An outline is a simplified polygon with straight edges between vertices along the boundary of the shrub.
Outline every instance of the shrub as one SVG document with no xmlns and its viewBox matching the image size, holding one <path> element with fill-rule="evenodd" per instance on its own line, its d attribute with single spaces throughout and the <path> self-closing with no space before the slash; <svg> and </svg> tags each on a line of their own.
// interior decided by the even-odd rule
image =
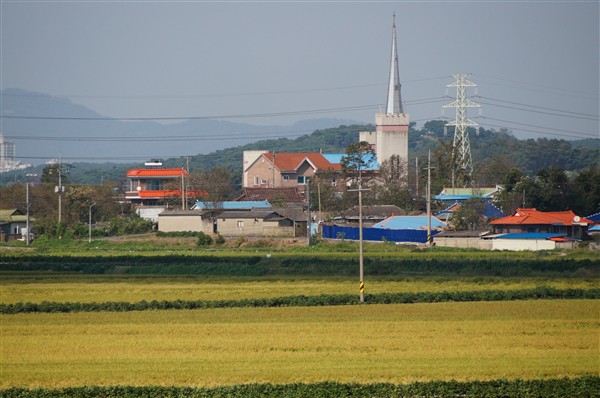
<svg viewBox="0 0 600 398">
<path fill-rule="evenodd" d="M 217 233 L 214 237 L 214 243 L 217 245 L 223 245 L 225 242 L 225 240 L 222 235 L 221 235 Z"/>
<path fill-rule="evenodd" d="M 210 246 L 212 243 L 212 238 L 208 235 L 207 235 L 202 232 L 198 232 L 197 234 L 198 238 L 197 239 L 197 246 Z"/>
</svg>

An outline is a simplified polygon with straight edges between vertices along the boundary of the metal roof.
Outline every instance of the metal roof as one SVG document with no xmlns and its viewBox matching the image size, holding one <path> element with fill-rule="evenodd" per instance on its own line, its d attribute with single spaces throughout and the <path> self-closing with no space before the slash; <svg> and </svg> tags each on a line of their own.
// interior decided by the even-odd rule
<svg viewBox="0 0 600 398">
<path fill-rule="evenodd" d="M 269 202 L 265 200 L 266 201 L 229 201 L 217 202 L 216 204 L 219 209 L 228 210 L 234 210 L 249 209 L 258 208 L 269 209 L 273 207 Z M 194 209 L 199 209 L 203 210 L 209 207 L 205 202 L 201 201 L 197 201 L 193 208 Z"/>
<path fill-rule="evenodd" d="M 372 226 L 372 228 L 389 229 L 395 230 L 404 229 L 426 229 L 428 225 L 428 219 L 427 215 L 422 215 L 420 216 L 392 216 Z M 431 228 L 434 229 L 442 228 L 448 225 L 432 215 L 431 220 Z"/>
</svg>

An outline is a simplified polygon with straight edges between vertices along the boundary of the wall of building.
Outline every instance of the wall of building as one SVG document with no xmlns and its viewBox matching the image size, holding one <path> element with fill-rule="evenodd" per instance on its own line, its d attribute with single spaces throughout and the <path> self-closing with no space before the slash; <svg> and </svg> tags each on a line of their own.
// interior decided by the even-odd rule
<svg viewBox="0 0 600 398">
<path fill-rule="evenodd" d="M 243 187 L 253 187 L 253 179 L 249 177 L 248 168 L 264 153 L 269 152 L 265 150 L 251 150 L 249 151 L 244 151 L 243 154 L 243 182 L 242 180 Z"/>
<path fill-rule="evenodd" d="M 376 127 L 377 141 L 376 145 L 377 151 L 377 160 L 380 164 L 394 155 L 399 155 L 402 160 L 408 161 L 408 136 L 409 116 L 406 114 L 376 114 Z"/>
<path fill-rule="evenodd" d="M 203 232 L 207 234 L 212 234 L 212 222 L 208 221 L 203 221 L 201 215 L 191 215 L 187 216 L 181 215 L 176 216 L 162 216 L 158 217 L 158 230 L 161 232 L 181 232 L 185 231 L 198 232 Z"/>
<path fill-rule="evenodd" d="M 273 179 L 275 179 L 275 187 L 282 187 L 282 182 L 281 175 L 277 169 L 274 170 L 272 163 L 263 157 L 261 157 L 253 164 L 248 168 L 245 174 L 245 183 L 244 187 L 254 187 L 269 188 L 273 187 Z M 255 183 L 255 177 L 258 177 L 258 184 Z"/>
<path fill-rule="evenodd" d="M 280 226 L 278 221 L 266 221 L 262 219 L 251 219 L 246 218 L 242 219 L 217 219 L 219 233 L 224 236 L 294 236 L 294 229 L 293 225 L 289 226 Z"/>
<path fill-rule="evenodd" d="M 159 219 L 158 215 L 163 212 L 166 208 L 163 206 L 141 206 L 136 208 L 136 213 L 143 219 L 152 221 L 153 223 L 157 223 Z"/>
<path fill-rule="evenodd" d="M 484 240 L 477 237 L 468 238 L 448 237 L 438 237 L 434 237 L 434 242 L 436 246 L 448 247 L 465 248 L 473 248 L 483 250 L 491 250 L 493 245 L 491 240 Z"/>
<path fill-rule="evenodd" d="M 531 251 L 544 250 L 551 250 L 556 248 L 556 242 L 543 239 L 492 239 L 493 245 L 493 250 L 499 250 L 522 251 L 527 250 Z"/>
</svg>

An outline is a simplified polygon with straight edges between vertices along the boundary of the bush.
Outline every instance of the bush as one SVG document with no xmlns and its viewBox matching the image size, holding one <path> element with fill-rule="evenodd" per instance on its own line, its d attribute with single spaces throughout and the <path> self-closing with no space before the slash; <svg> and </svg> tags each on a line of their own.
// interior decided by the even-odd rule
<svg viewBox="0 0 600 398">
<path fill-rule="evenodd" d="M 308 384 L 304 383 L 282 384 L 243 384 L 215 387 L 136 386 L 96 386 L 74 387 L 59 389 L 37 388 L 31 389 L 15 387 L 0 391 L 0 397 L 9 398 L 29 397 L 34 398 L 81 398 L 104 397 L 157 398 L 161 397 L 182 398 L 198 398 L 202 397 L 229 398 L 243 397 L 248 398 L 260 397 L 265 398 L 296 397 L 300 398 L 327 397 L 495 397 L 578 397 L 582 398 L 595 397 L 600 389 L 600 378 L 596 375 L 573 378 L 530 380 L 502 380 L 460 382 L 456 381 L 439 381 L 417 382 L 409 384 L 375 383 L 369 384 L 326 382 Z"/>
<path fill-rule="evenodd" d="M 197 234 L 198 238 L 197 239 L 197 246 L 210 246 L 212 243 L 212 238 L 208 235 L 207 235 L 202 232 L 198 232 Z"/>
<path fill-rule="evenodd" d="M 223 245 L 225 242 L 225 240 L 222 235 L 221 235 L 217 233 L 214 237 L 214 243 L 217 245 Z"/>
</svg>

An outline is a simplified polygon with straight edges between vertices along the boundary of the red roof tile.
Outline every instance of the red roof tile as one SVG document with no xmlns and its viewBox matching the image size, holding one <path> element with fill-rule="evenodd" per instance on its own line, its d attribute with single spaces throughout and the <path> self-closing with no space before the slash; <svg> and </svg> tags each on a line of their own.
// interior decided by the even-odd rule
<svg viewBox="0 0 600 398">
<path fill-rule="evenodd" d="M 330 169 L 337 170 L 341 170 L 341 165 L 339 164 L 330 163 L 320 152 L 304 152 L 300 153 L 277 153 L 274 155 L 271 153 L 264 153 L 263 156 L 273 163 L 273 157 L 275 157 L 275 166 L 281 171 L 293 171 L 298 169 L 304 161 L 308 161 L 318 170 L 325 170 Z"/>
<path fill-rule="evenodd" d="M 592 222 L 582 217 L 579 217 L 571 211 L 551 212 L 542 212 L 532 208 L 519 208 L 512 215 L 492 221 L 490 224 L 495 225 L 563 225 L 567 226 L 575 224 L 591 224 Z"/>
<path fill-rule="evenodd" d="M 136 169 L 132 169 L 127 172 L 127 177 L 180 177 L 183 171 L 183 175 L 188 175 L 187 170 L 180 168 L 159 168 L 147 169 L 140 168 Z"/>
</svg>

